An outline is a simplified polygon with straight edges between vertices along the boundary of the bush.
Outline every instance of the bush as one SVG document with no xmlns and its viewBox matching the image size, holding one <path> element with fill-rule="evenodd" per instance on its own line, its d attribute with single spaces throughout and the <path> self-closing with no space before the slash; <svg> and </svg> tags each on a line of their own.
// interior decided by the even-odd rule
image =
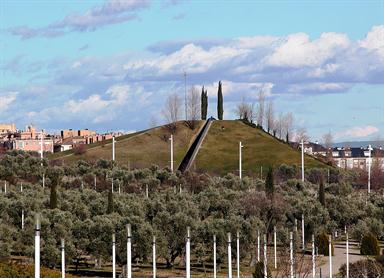
<svg viewBox="0 0 384 278">
<path fill-rule="evenodd" d="M 364 236 L 362 240 L 361 245 L 360 251 L 361 255 L 379 255 L 380 253 L 380 248 L 378 244 L 378 242 L 375 236 L 371 234 L 368 234 Z"/>
<path fill-rule="evenodd" d="M 322 233 L 317 236 L 315 242 L 316 246 L 318 249 L 318 254 L 324 255 L 325 256 L 329 256 L 329 237 L 326 233 Z M 332 242 L 331 248 L 332 256 L 334 255 L 334 247 Z"/>
<path fill-rule="evenodd" d="M 76 156 L 77 155 L 81 155 L 86 153 L 86 148 L 85 144 L 79 144 L 77 145 L 73 148 L 73 151 Z"/>
<path fill-rule="evenodd" d="M 260 261 L 261 262 L 257 262 L 255 266 L 255 271 L 253 273 L 253 278 L 264 278 L 264 262 Z M 267 267 L 267 277 L 272 277 L 271 274 L 271 272 L 268 266 Z"/>
<path fill-rule="evenodd" d="M 380 275 L 384 272 L 384 268 L 377 262 L 371 259 L 366 259 L 351 263 L 349 265 L 349 273 L 350 277 L 363 277 L 372 278 L 381 277 Z M 339 272 L 343 278 L 346 277 L 346 264 L 344 264 L 340 267 Z"/>
</svg>

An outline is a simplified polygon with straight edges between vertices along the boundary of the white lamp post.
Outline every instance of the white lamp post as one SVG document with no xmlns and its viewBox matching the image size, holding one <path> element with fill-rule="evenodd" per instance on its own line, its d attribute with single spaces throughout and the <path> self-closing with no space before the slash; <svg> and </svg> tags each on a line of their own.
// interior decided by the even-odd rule
<svg viewBox="0 0 384 278">
<path fill-rule="evenodd" d="M 131 258 L 131 225 L 129 224 L 128 223 L 126 227 L 127 229 L 127 278 L 131 278 L 132 276 Z"/>
<path fill-rule="evenodd" d="M 257 259 L 259 263 L 260 261 L 260 232 L 258 229 L 257 234 Z"/>
<path fill-rule="evenodd" d="M 216 235 L 214 235 L 213 238 L 213 252 L 214 270 L 213 269 L 214 273 L 214 278 L 216 278 L 216 271 L 217 273 L 216 266 Z"/>
<path fill-rule="evenodd" d="M 293 247 L 293 234 L 294 233 L 290 232 L 290 278 L 294 278 L 294 264 Z"/>
<path fill-rule="evenodd" d="M 116 250 L 115 243 L 116 245 L 115 240 L 115 235 L 113 232 L 112 237 L 112 266 L 113 278 L 116 278 Z"/>
<path fill-rule="evenodd" d="M 315 278 L 316 276 L 316 265 L 315 248 L 315 241 L 313 233 L 312 235 L 312 277 Z"/>
<path fill-rule="evenodd" d="M 302 214 L 302 250 L 305 250 L 305 223 L 304 214 Z"/>
<path fill-rule="evenodd" d="M 236 258 L 237 262 L 237 278 L 240 278 L 240 261 L 239 246 L 239 232 L 237 232 L 236 239 L 237 247 L 236 245 L 237 251 L 237 260 Z"/>
<path fill-rule="evenodd" d="M 329 278 L 332 278 L 332 271 L 333 273 L 332 266 L 332 237 L 333 236 L 329 235 L 329 270 L 330 268 Z"/>
<path fill-rule="evenodd" d="M 40 234 L 41 226 L 40 219 L 40 215 L 37 214 L 36 216 L 35 235 L 35 276 L 33 277 L 37 278 L 40 278 Z"/>
<path fill-rule="evenodd" d="M 115 136 L 113 136 L 112 139 L 112 160 L 115 161 Z"/>
<path fill-rule="evenodd" d="M 172 133 L 169 139 L 170 141 L 170 150 L 171 162 L 170 160 L 171 166 L 171 172 L 175 171 L 174 170 L 174 166 L 173 155 L 173 136 Z"/>
<path fill-rule="evenodd" d="M 348 231 L 346 234 L 346 278 L 349 278 L 349 242 Z"/>
<path fill-rule="evenodd" d="M 370 144 L 368 147 L 369 154 L 368 163 L 368 194 L 370 194 L 371 190 L 371 153 L 372 149 Z"/>
<path fill-rule="evenodd" d="M 240 141 L 239 144 L 239 177 L 241 181 L 242 178 L 242 148 L 244 147 Z"/>
<path fill-rule="evenodd" d="M 153 278 L 156 278 L 156 238 L 157 237 L 153 236 Z"/>
<path fill-rule="evenodd" d="M 65 278 L 65 240 L 63 239 L 61 239 L 61 277 L 64 278 Z"/>
<path fill-rule="evenodd" d="M 304 182 L 304 142 L 302 139 L 301 144 L 301 156 L 302 172 L 302 182 Z"/>
<path fill-rule="evenodd" d="M 232 266 L 231 249 L 231 234 L 229 233 L 227 234 L 228 238 L 228 243 L 227 241 L 228 247 L 228 278 L 232 278 Z"/>
<path fill-rule="evenodd" d="M 186 278 L 190 278 L 190 227 L 187 227 L 187 232 L 186 249 Z"/>
</svg>

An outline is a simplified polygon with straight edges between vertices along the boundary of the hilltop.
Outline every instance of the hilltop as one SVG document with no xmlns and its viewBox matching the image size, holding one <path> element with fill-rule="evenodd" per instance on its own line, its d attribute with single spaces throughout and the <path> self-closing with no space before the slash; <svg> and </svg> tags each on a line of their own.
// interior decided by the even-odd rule
<svg viewBox="0 0 384 278">
<path fill-rule="evenodd" d="M 244 146 L 243 151 L 243 174 L 259 174 L 262 165 L 264 169 L 272 165 L 277 166 L 283 164 L 301 166 L 301 155 L 299 150 L 294 149 L 289 145 L 275 138 L 261 129 L 252 127 L 240 121 L 232 120 L 224 120 L 222 121 L 213 121 L 192 165 L 191 169 L 201 172 L 207 172 L 217 174 L 238 173 L 238 145 L 240 140 Z M 116 163 L 128 165 L 132 168 L 142 168 L 154 165 L 165 167 L 170 165 L 170 144 L 168 140 L 170 133 L 166 126 L 158 127 L 119 137 L 116 140 Z M 174 136 L 174 167 L 177 168 L 203 126 L 204 121 L 198 121 L 196 128 L 192 130 L 183 121 L 176 123 L 177 130 Z M 73 150 L 61 153 L 54 154 L 49 158 L 60 159 L 69 164 L 81 159 L 90 161 L 100 159 L 111 159 L 112 149 L 112 144 L 111 140 L 99 143 L 88 145 L 85 154 L 75 154 Z M 325 164 L 309 156 L 305 156 L 306 167 L 325 167 Z"/>
</svg>

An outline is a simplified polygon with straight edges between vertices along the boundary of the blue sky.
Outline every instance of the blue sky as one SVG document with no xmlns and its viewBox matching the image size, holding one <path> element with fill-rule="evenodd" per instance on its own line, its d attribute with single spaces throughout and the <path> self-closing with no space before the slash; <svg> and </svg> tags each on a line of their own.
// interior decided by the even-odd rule
<svg viewBox="0 0 384 278">
<path fill-rule="evenodd" d="M 323 133 L 332 132 L 336 141 L 377 139 L 384 136 L 384 0 L 370 1 L 154 1 L 147 0 L 73 1 L 17 1 L 2 0 L 0 4 L 0 70 L 0 122 L 15 122 L 19 128 L 31 123 L 54 132 L 64 128 L 91 128 L 101 132 L 116 130 L 139 130 L 147 127 L 151 117 L 155 118 L 159 124 L 164 121 L 160 112 L 169 93 L 179 93 L 183 96 L 183 70 L 187 72 L 188 86 L 207 86 L 210 102 L 210 114 L 215 115 L 217 81 L 223 81 L 226 118 L 234 118 L 234 107 L 242 98 L 255 103 L 258 91 L 263 90 L 274 103 L 276 114 L 293 112 L 295 128 L 306 127 L 312 140 L 321 140 Z"/>
</svg>

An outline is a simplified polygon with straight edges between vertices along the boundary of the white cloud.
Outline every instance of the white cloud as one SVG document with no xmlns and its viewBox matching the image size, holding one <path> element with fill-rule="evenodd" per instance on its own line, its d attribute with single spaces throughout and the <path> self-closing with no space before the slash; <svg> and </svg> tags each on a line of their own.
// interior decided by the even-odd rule
<svg viewBox="0 0 384 278">
<path fill-rule="evenodd" d="M 267 65 L 276 66 L 298 67 L 305 66 L 317 66 L 322 64 L 323 62 L 332 57 L 338 52 L 347 48 L 350 43 L 348 38 L 345 34 L 329 33 L 324 33 L 317 39 L 313 41 L 310 41 L 309 36 L 304 33 L 297 33 L 288 36 L 287 38 L 283 39 L 281 43 L 271 55 L 266 57 L 265 61 Z"/>
<path fill-rule="evenodd" d="M 377 51 L 377 52 L 384 60 L 384 25 L 379 25 L 381 26 L 373 26 L 364 39 L 359 41 L 359 45 L 367 49 Z"/>
<path fill-rule="evenodd" d="M 367 125 L 367 126 L 358 127 L 358 126 L 350 128 L 350 129 L 340 132 L 339 132 L 335 134 L 335 138 L 357 137 L 366 137 L 376 133 L 380 131 L 379 130 L 377 127 L 371 125 Z"/>
<path fill-rule="evenodd" d="M 6 94 L 8 95 L 0 96 L 0 113 L 5 112 L 14 101 L 16 100 L 18 92 L 10 92 Z"/>
</svg>

